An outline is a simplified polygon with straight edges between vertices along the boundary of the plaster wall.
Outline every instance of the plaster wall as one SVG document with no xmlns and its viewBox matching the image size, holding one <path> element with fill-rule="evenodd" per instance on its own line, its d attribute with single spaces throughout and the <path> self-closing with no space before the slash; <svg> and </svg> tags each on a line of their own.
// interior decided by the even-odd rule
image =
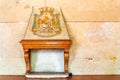
<svg viewBox="0 0 120 80">
<path fill-rule="evenodd" d="M 119 11 L 120 5 L 120 0 L 93 0 L 95 1 L 87 0 L 46 0 L 46 5 L 51 6 L 56 5 L 60 5 L 67 25 L 71 40 L 73 41 L 73 43 L 70 50 L 70 56 L 69 71 L 73 73 L 74 74 L 82 75 L 93 74 L 120 74 L 120 9 Z M 32 6 L 42 6 L 45 4 L 45 0 L 0 0 L 0 75 L 24 75 L 25 71 L 25 64 L 24 60 L 22 47 L 19 42 L 23 37 L 27 26 L 32 9 Z"/>
</svg>

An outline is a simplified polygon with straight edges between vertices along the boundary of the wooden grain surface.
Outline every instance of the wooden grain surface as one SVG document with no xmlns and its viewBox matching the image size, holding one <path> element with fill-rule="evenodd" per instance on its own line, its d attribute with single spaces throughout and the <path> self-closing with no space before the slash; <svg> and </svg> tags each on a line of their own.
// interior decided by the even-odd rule
<svg viewBox="0 0 120 80">
<path fill-rule="evenodd" d="M 77 74 L 76 76 L 72 76 L 72 78 L 68 78 L 64 79 L 60 78 L 56 79 L 46 78 L 48 79 L 27 79 L 23 76 L 0 76 L 0 80 L 120 80 L 120 75 L 80 75 L 78 76 Z"/>
<path fill-rule="evenodd" d="M 22 44 L 24 52 L 24 56 L 26 64 L 26 74 L 29 74 L 30 72 L 31 67 L 30 66 L 30 50 L 35 49 L 63 49 L 64 51 L 64 72 L 67 73 L 68 73 L 68 66 L 69 54 L 69 50 L 70 46 L 72 43 L 72 41 L 70 40 L 23 40 L 19 42 Z"/>
</svg>

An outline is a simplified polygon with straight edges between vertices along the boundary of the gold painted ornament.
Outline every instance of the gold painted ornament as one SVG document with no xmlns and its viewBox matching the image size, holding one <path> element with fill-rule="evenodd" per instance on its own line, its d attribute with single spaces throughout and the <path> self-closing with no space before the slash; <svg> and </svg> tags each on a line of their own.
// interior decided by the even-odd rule
<svg viewBox="0 0 120 80">
<path fill-rule="evenodd" d="M 54 14 L 54 9 L 49 7 L 42 7 L 44 8 L 40 8 L 40 14 L 39 15 L 35 14 L 34 17 L 34 22 L 32 28 L 33 34 L 43 37 L 49 37 L 54 36 L 61 33 L 60 23 L 59 18 L 59 14 Z"/>
</svg>

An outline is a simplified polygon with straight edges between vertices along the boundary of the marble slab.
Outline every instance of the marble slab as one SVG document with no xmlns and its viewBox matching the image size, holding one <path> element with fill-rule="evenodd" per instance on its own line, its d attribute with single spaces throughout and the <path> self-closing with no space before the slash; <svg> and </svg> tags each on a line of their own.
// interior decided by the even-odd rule
<svg viewBox="0 0 120 80">
<path fill-rule="evenodd" d="M 25 77 L 30 78 L 65 78 L 69 76 L 69 74 L 63 73 L 29 73 L 31 74 L 26 74 Z"/>
</svg>

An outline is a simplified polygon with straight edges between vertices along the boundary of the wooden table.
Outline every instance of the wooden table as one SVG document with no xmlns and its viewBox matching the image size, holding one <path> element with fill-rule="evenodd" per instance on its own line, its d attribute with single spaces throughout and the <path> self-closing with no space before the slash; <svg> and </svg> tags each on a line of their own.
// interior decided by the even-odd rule
<svg viewBox="0 0 120 80">
<path fill-rule="evenodd" d="M 71 43 L 71 41 L 69 40 L 22 40 L 20 43 L 22 44 L 24 52 L 24 56 L 26 64 L 26 74 L 29 74 L 30 72 L 30 50 L 35 49 L 63 49 L 64 51 L 64 69 L 65 71 L 63 72 L 68 73 L 68 64 L 69 54 L 69 50 Z"/>
</svg>

